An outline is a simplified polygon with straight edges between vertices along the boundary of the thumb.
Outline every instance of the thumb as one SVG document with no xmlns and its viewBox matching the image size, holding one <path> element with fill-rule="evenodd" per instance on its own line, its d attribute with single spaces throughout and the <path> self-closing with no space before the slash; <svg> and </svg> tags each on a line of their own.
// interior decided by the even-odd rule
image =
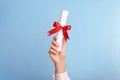
<svg viewBox="0 0 120 80">
<path fill-rule="evenodd" d="M 64 37 L 62 40 L 62 51 L 66 50 L 66 42 Z"/>
</svg>

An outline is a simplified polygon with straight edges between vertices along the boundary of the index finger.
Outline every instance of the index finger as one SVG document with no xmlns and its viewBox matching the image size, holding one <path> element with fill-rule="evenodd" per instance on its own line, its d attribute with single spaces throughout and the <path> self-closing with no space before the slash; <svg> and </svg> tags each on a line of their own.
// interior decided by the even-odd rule
<svg viewBox="0 0 120 80">
<path fill-rule="evenodd" d="M 56 41 L 58 37 L 56 35 L 54 38 L 55 42 Z"/>
</svg>

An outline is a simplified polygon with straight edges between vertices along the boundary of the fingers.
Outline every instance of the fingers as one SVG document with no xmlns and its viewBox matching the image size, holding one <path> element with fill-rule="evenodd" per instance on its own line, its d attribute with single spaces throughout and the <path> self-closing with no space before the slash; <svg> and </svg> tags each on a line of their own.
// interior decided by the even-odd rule
<svg viewBox="0 0 120 80">
<path fill-rule="evenodd" d="M 52 42 L 49 53 L 57 54 L 58 53 L 58 49 L 59 45 L 56 41 L 57 40 L 57 36 L 55 36 Z"/>
<path fill-rule="evenodd" d="M 52 46 L 53 45 L 57 47 L 59 47 L 59 45 L 56 41 L 55 38 L 52 42 Z"/>
<path fill-rule="evenodd" d="M 57 52 L 52 49 L 50 49 L 49 52 L 49 54 L 57 54 L 55 53 Z"/>
<path fill-rule="evenodd" d="M 58 51 L 58 47 L 57 47 L 53 45 L 52 44 L 50 49 L 54 50 L 57 54 Z"/>
<path fill-rule="evenodd" d="M 54 38 L 55 42 L 57 40 L 57 36 L 55 36 Z"/>
</svg>

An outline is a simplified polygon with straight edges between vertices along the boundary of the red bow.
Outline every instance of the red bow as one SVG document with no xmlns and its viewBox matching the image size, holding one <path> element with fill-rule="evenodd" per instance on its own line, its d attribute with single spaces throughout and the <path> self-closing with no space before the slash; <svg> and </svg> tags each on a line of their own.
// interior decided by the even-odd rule
<svg viewBox="0 0 120 80">
<path fill-rule="evenodd" d="M 72 29 L 71 28 L 71 26 L 70 25 L 62 26 L 57 22 L 54 22 L 53 26 L 56 28 L 53 29 L 48 31 L 49 35 L 47 36 L 49 36 L 60 31 L 62 28 L 63 35 L 65 39 L 65 41 L 68 41 L 66 40 L 70 38 L 69 37 L 67 31 L 68 30 Z"/>
</svg>

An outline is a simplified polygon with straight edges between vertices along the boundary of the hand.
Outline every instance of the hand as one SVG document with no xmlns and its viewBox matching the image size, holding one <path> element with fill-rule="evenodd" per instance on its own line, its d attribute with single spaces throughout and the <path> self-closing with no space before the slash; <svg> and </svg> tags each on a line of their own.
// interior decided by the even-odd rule
<svg viewBox="0 0 120 80">
<path fill-rule="evenodd" d="M 61 51 L 58 51 L 59 44 L 56 42 L 57 38 L 57 36 L 55 36 L 52 42 L 49 52 L 51 58 L 54 63 L 55 67 L 55 72 L 58 73 L 62 73 L 66 71 L 65 58 L 66 60 L 66 43 L 64 38 L 63 37 L 62 43 L 62 47 Z"/>
</svg>

